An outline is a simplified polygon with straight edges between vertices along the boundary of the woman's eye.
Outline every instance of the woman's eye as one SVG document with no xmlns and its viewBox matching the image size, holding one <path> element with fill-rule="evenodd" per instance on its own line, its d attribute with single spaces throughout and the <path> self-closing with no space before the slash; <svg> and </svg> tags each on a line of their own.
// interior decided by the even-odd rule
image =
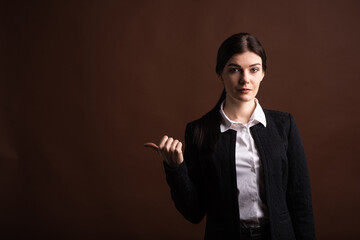
<svg viewBox="0 0 360 240">
<path fill-rule="evenodd" d="M 259 68 L 252 68 L 249 70 L 253 73 L 255 73 L 259 71 Z"/>
<path fill-rule="evenodd" d="M 235 68 L 232 68 L 228 71 L 231 73 L 235 73 L 239 72 L 239 69 Z"/>
</svg>

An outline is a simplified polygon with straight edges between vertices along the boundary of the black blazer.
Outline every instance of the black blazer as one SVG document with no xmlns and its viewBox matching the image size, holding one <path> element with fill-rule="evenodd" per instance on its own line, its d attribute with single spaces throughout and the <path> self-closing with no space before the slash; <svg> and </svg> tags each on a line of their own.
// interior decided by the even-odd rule
<svg viewBox="0 0 360 240">
<path fill-rule="evenodd" d="M 268 209 L 271 236 L 272 240 L 315 239 L 315 235 L 310 184 L 306 160 L 301 139 L 298 132 L 296 124 L 291 114 L 268 110 L 264 110 L 267 122 L 266 128 L 261 124 L 257 124 L 250 129 L 258 150 L 263 167 L 266 198 Z M 194 127 L 200 123 L 201 119 L 190 123 L 186 126 L 185 139 L 184 161 L 177 169 L 171 169 L 164 163 L 167 181 L 170 187 L 173 200 L 177 209 L 182 213 L 185 218 L 194 223 L 199 223 L 206 214 L 206 222 L 205 239 L 239 239 L 240 225 L 235 163 L 235 153 L 236 131 L 230 130 L 220 134 L 218 142 L 214 151 L 207 154 L 200 153 L 192 141 Z"/>
</svg>

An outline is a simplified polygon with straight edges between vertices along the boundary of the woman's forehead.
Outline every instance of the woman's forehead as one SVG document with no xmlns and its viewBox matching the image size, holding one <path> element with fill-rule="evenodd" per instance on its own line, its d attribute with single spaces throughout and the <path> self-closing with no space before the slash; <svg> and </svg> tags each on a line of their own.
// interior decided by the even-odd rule
<svg viewBox="0 0 360 240">
<path fill-rule="evenodd" d="M 235 64 L 244 67 L 246 66 L 257 65 L 259 64 L 262 65 L 262 61 L 261 57 L 256 54 L 248 51 L 243 53 L 238 54 L 234 54 L 229 60 L 226 65 L 231 64 Z"/>
</svg>

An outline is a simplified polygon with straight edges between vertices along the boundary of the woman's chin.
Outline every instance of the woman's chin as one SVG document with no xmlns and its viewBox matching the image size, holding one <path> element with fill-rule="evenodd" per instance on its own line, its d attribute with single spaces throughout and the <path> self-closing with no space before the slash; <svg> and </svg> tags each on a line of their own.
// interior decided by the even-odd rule
<svg viewBox="0 0 360 240">
<path fill-rule="evenodd" d="M 249 102 L 253 101 L 255 97 L 251 96 L 239 96 L 235 99 L 238 101 L 243 102 Z"/>
</svg>

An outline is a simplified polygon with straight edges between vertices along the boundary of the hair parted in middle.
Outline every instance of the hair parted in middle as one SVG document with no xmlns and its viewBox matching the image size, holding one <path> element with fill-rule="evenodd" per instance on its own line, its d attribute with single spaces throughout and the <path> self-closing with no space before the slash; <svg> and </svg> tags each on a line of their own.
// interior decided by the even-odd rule
<svg viewBox="0 0 360 240">
<path fill-rule="evenodd" d="M 259 40 L 254 36 L 248 33 L 238 33 L 231 36 L 224 41 L 220 46 L 217 53 L 216 72 L 220 77 L 226 64 L 232 56 L 236 54 L 240 54 L 246 52 L 252 52 L 258 55 L 262 60 L 262 68 L 265 73 L 266 69 L 266 54 L 264 49 Z M 219 113 L 221 104 L 226 99 L 226 93 L 224 89 L 217 103 L 214 108 L 200 119 L 200 123 L 195 127 L 192 138 L 193 138 L 193 143 L 197 146 L 200 151 L 213 151 L 219 138 L 220 133 L 220 129 L 219 127 L 221 119 L 220 113 Z"/>
<path fill-rule="evenodd" d="M 219 48 L 217 55 L 216 72 L 220 76 L 225 66 L 225 65 L 232 56 L 236 54 L 240 54 L 248 51 L 257 54 L 262 60 L 262 66 L 264 73 L 266 70 L 266 54 L 264 49 L 261 44 L 256 37 L 248 33 L 239 33 L 231 36 L 224 41 Z"/>
</svg>

